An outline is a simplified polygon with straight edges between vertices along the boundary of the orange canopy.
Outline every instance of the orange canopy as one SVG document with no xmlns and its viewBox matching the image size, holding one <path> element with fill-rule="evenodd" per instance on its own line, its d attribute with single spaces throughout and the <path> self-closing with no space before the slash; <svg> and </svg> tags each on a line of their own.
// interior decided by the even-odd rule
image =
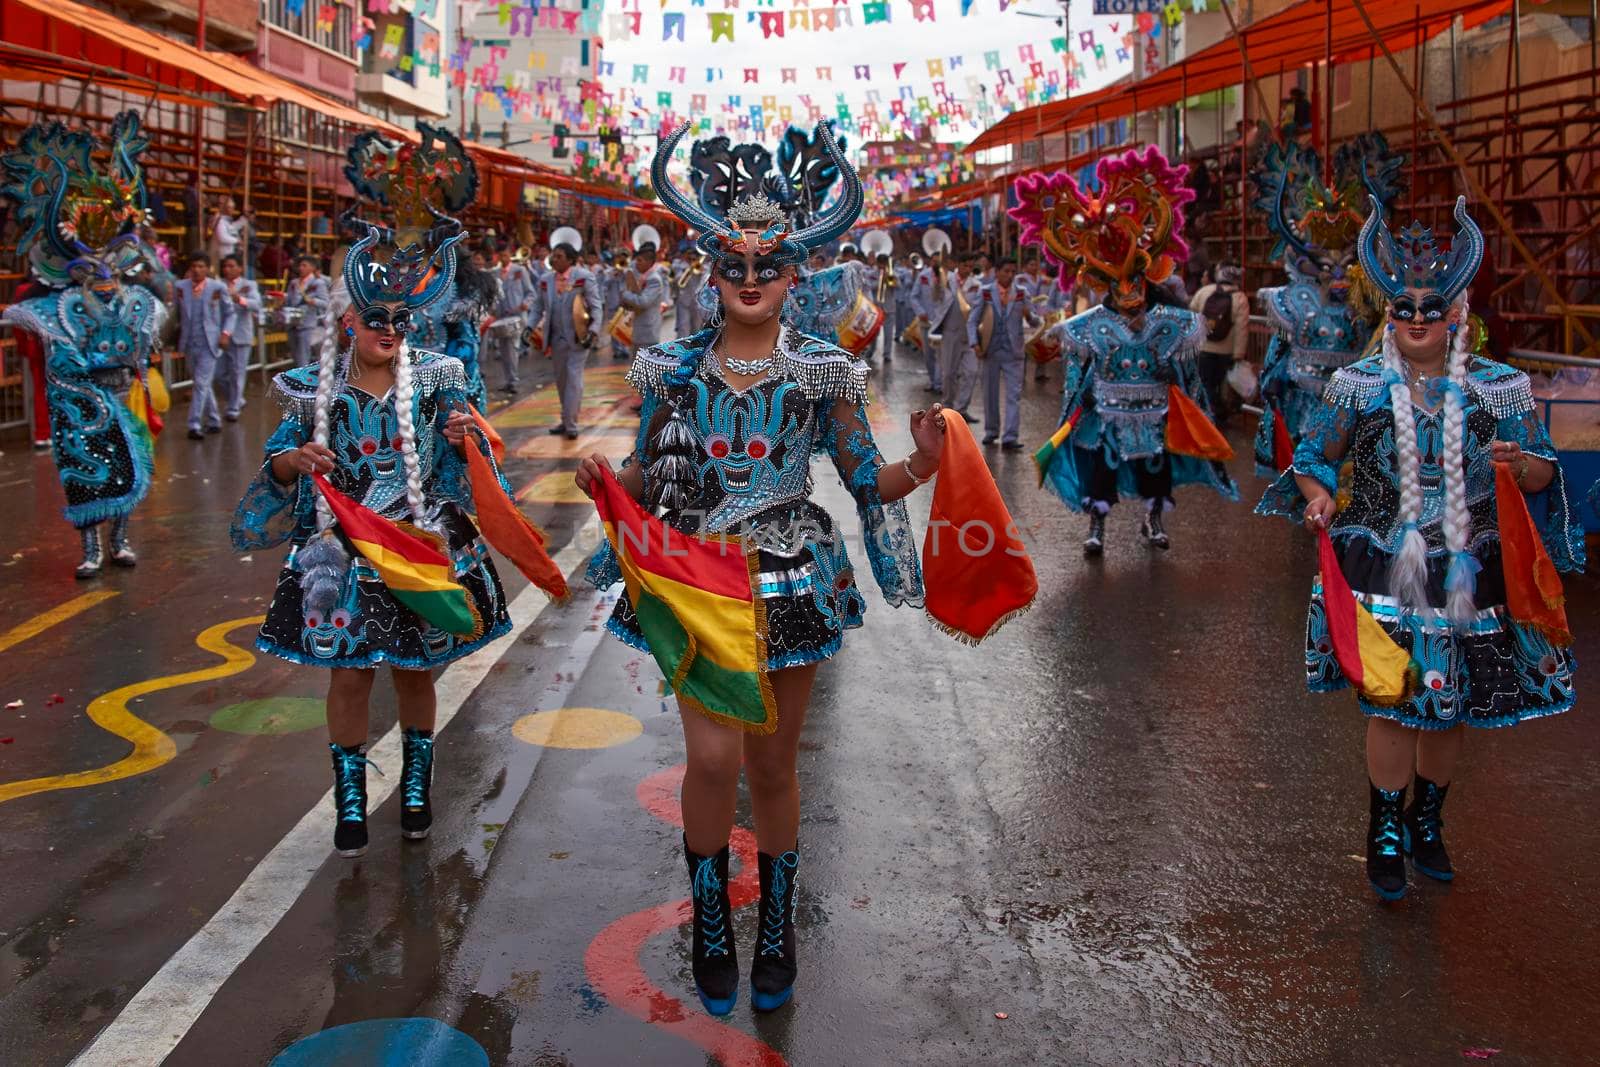
<svg viewBox="0 0 1600 1067">
<path fill-rule="evenodd" d="M 1180 102 L 1186 98 L 1246 82 L 1240 44 L 1230 36 L 1140 81 L 1121 82 L 1086 94 L 1016 112 L 988 129 L 964 148 L 970 153 L 1070 130 Z M 1355 62 L 1378 50 L 1353 0 L 1304 0 L 1240 30 L 1252 73 L 1258 79 L 1333 56 L 1335 62 Z M 1393 52 L 1407 50 L 1449 28 L 1457 14 L 1463 16 L 1469 28 L 1509 10 L 1511 0 L 1415 0 L 1403 3 L 1390 0 L 1364 0 L 1364 7 L 1378 33 Z"/>
<path fill-rule="evenodd" d="M 415 137 L 414 133 L 262 70 L 238 56 L 199 49 L 134 25 L 110 13 L 68 0 L 0 0 L 0 35 L 7 45 L 30 51 L 34 56 L 53 55 L 101 68 L 122 71 L 136 79 L 189 94 L 217 93 L 257 108 L 280 102 L 292 103 L 355 126 L 377 128 L 396 135 Z"/>
</svg>

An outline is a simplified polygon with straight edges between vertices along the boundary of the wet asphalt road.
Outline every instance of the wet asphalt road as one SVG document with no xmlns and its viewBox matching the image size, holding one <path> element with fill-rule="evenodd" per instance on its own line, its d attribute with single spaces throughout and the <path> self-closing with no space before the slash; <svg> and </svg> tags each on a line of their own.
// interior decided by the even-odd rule
<svg viewBox="0 0 1600 1067">
<path fill-rule="evenodd" d="M 1103 561 L 1079 557 L 1082 520 L 1036 489 L 1031 460 L 1023 453 L 992 456 L 997 477 L 1033 549 L 1042 589 L 1033 611 L 975 650 L 869 594 L 869 624 L 821 674 L 802 752 L 801 976 L 793 1006 L 757 1019 L 743 1002 L 723 1027 L 701 1014 L 689 981 L 687 933 L 670 906 L 687 893 L 672 803 L 683 742 L 654 665 L 598 631 L 610 601 L 586 587 L 495 647 L 496 660 L 439 738 L 433 837 L 402 844 L 393 799 L 372 815 L 373 848 L 355 862 L 320 853 L 295 876 L 283 919 L 215 978 L 215 994 L 190 1027 L 138 1006 L 164 1041 L 96 1046 L 106 1063 L 191 1065 L 262 1064 L 305 1036 L 359 1020 L 431 1016 L 471 1036 L 495 1064 L 1444 1064 L 1495 1048 L 1494 1064 L 1583 1064 L 1600 1058 L 1594 900 L 1600 772 L 1592 707 L 1514 730 L 1472 733 L 1447 812 L 1457 882 L 1417 884 L 1400 905 L 1378 906 L 1362 879 L 1362 725 L 1348 697 L 1309 698 L 1302 690 L 1298 654 L 1313 553 L 1295 530 L 1193 489 L 1181 496 L 1169 555 L 1138 545 L 1134 511 L 1118 508 Z M 127 708 L 173 741 L 174 758 L 130 778 L 0 800 L 0 1065 L 67 1064 L 92 1042 L 323 797 L 329 784 L 325 737 L 314 721 L 321 675 L 262 657 L 232 665 L 195 644 L 203 630 L 264 611 L 281 552 L 241 559 L 227 547 L 228 518 L 271 422 L 258 399 L 242 423 L 199 445 L 182 439 L 181 418 L 160 443 L 157 488 L 135 519 L 141 566 L 79 584 L 47 457 L 12 451 L 0 459 L 0 634 L 96 588 L 117 594 L 0 651 L 0 727 L 0 784 L 112 764 L 131 748 L 88 717 L 117 686 L 223 665 L 229 673 L 131 694 Z M 572 464 L 543 433 L 548 388 L 495 415 L 513 451 L 513 484 L 538 486 L 525 506 L 559 547 L 587 529 L 587 505 L 537 502 Z M 512 732 L 524 715 L 563 708 L 614 711 L 638 720 L 638 737 L 586 749 L 527 744 Z M 896 458 L 909 447 L 904 413 L 925 401 L 920 361 L 900 358 L 878 377 L 884 452 Z M 591 445 L 620 456 L 630 431 L 616 369 L 591 374 Z M 1597 583 L 1567 583 L 1583 664 L 1600 643 Z M 1053 430 L 1057 376 L 1046 390 L 1027 383 L 1025 439 Z M 268 732 L 235 732 L 241 706 L 277 709 Z M 853 528 L 852 510 L 829 471 L 821 498 Z M 372 737 L 393 724 L 392 694 L 379 683 Z M 1262 489 L 1242 460 L 1233 464 L 1247 502 Z M 753 946 L 753 906 L 738 914 L 740 948 Z M 253 626 L 240 621 L 229 643 L 248 650 Z"/>
</svg>

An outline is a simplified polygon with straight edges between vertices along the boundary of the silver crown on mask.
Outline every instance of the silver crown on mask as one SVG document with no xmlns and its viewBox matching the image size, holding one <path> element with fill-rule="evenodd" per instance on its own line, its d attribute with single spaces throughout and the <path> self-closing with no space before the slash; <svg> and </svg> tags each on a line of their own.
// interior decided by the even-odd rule
<svg viewBox="0 0 1600 1067">
<path fill-rule="evenodd" d="M 787 222 L 788 214 L 784 207 L 761 192 L 741 198 L 733 204 L 726 213 L 727 221 L 737 225 L 763 228 Z"/>
</svg>

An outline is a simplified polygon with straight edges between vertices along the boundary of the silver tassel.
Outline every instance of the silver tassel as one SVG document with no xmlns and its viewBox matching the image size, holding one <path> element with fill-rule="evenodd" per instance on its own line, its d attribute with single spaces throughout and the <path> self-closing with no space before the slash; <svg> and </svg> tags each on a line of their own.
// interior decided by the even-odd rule
<svg viewBox="0 0 1600 1067">
<path fill-rule="evenodd" d="M 675 406 L 672 414 L 655 436 L 651 446 L 655 456 L 647 471 L 647 483 L 651 491 L 652 503 L 669 511 L 682 510 L 691 504 L 699 489 L 697 460 L 699 447 L 685 417 Z"/>
<path fill-rule="evenodd" d="M 306 614 L 314 613 L 324 618 L 335 608 L 343 592 L 350 567 L 349 555 L 338 536 L 331 530 L 325 530 L 303 546 L 296 555 L 296 565 L 301 572 L 301 582 L 303 609 Z"/>
</svg>

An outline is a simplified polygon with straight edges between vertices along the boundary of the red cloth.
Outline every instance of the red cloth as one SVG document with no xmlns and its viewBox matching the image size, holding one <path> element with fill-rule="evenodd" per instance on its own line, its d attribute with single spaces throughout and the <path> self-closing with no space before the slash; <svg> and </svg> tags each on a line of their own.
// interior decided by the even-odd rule
<svg viewBox="0 0 1600 1067">
<path fill-rule="evenodd" d="M 1524 496 L 1507 464 L 1496 463 L 1496 500 L 1507 607 L 1514 621 L 1537 629 L 1554 644 L 1565 647 L 1572 643 L 1572 635 L 1566 617 L 1562 582 L 1534 524 Z"/>
<path fill-rule="evenodd" d="M 934 489 L 922 554 L 926 611 L 939 627 L 966 644 L 978 644 L 1009 620 L 1029 610 L 1039 587 L 1034 567 L 979 448 L 964 420 L 947 416 L 941 465 Z"/>
<path fill-rule="evenodd" d="M 1233 458 L 1235 451 L 1205 413 L 1175 384 L 1169 384 L 1169 403 L 1166 431 L 1166 441 L 1169 452 L 1215 461 L 1225 461 Z"/>
<path fill-rule="evenodd" d="M 565 577 L 545 550 L 546 536 L 525 517 L 505 493 L 478 439 L 470 434 L 465 449 L 469 477 L 478 526 L 488 543 L 514 564 L 523 575 L 554 599 L 563 601 L 570 594 Z"/>
</svg>

